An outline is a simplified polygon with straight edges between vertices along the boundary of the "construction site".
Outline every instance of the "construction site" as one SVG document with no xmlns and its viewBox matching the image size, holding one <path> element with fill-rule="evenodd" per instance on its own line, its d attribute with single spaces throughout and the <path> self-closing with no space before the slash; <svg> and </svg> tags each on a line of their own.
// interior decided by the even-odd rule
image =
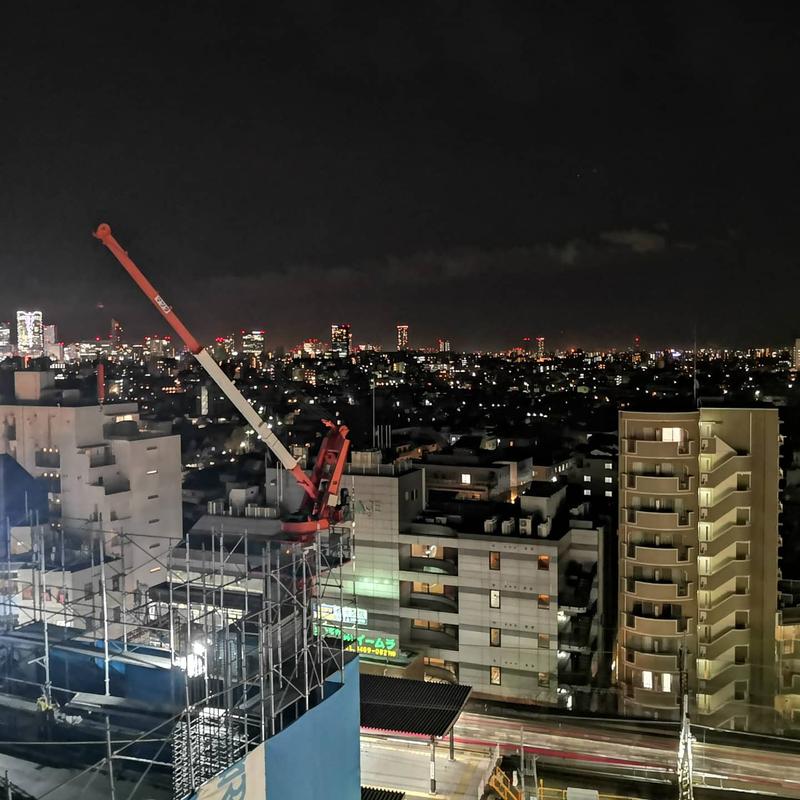
<svg viewBox="0 0 800 800">
<path fill-rule="evenodd" d="M 346 650 L 343 636 L 330 638 L 317 598 L 339 598 L 339 608 L 345 605 L 342 573 L 353 560 L 354 528 L 347 491 L 339 488 L 348 452 L 347 429 L 328 422 L 313 469 L 307 474 L 214 361 L 195 340 L 110 234 L 106 225 L 95 233 L 128 271 L 304 493 L 300 509 L 280 519 L 279 509 L 264 509 L 256 529 L 223 525 L 195 535 L 178 532 L 166 542 L 124 529 L 125 510 L 96 510 L 86 517 L 71 517 L 61 503 L 69 475 L 58 442 L 35 443 L 37 463 L 48 458 L 53 471 L 33 478 L 11 457 L 23 452 L 32 429 L 23 413 L 3 420 L 4 454 L 0 456 L 0 737 L 5 752 L 27 758 L 35 748 L 38 763 L 82 768 L 73 787 L 59 787 L 65 798 L 102 774 L 114 799 L 120 775 L 134 776 L 133 797 L 142 785 L 168 790 L 174 798 L 215 797 L 230 789 L 236 796 L 315 797 L 324 785 L 333 797 L 359 796 L 359 720 L 357 656 Z M 102 497 L 124 495 L 131 487 L 102 474 L 86 476 Z M 78 442 L 88 470 L 102 470 L 115 462 L 112 446 L 99 453 Z M 306 751 L 336 766 L 335 775 L 305 769 Z M 8 796 L 14 795 L 14 780 L 5 775 Z M 38 393 L 28 405 L 42 405 Z M 127 430 L 128 438 L 145 433 Z"/>
</svg>

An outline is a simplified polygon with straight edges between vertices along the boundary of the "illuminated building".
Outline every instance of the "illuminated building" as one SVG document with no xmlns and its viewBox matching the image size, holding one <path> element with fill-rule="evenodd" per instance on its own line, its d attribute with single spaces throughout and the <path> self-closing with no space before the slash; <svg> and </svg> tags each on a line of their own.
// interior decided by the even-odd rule
<svg viewBox="0 0 800 800">
<path fill-rule="evenodd" d="M 397 351 L 405 351 L 409 349 L 409 326 L 406 324 L 400 324 L 396 326 L 396 331 Z"/>
<path fill-rule="evenodd" d="M 437 342 L 438 352 L 451 352 L 451 343 L 449 339 L 438 338 Z"/>
<path fill-rule="evenodd" d="M 352 338 L 351 325 L 348 323 L 331 324 L 331 351 L 340 358 L 345 358 L 350 355 L 352 348 Z"/>
<path fill-rule="evenodd" d="M 800 339 L 796 339 L 794 344 L 793 351 L 793 362 L 792 366 L 795 371 L 800 371 Z"/>
<path fill-rule="evenodd" d="M 773 723 L 764 709 L 775 706 L 775 622 L 777 613 L 779 482 L 779 420 L 776 408 L 707 408 L 671 413 L 620 412 L 619 472 L 620 522 L 619 630 L 616 668 L 624 712 L 631 716 L 679 720 L 682 651 L 695 725 L 738 729 L 766 729 Z"/>
<path fill-rule="evenodd" d="M 151 358 L 174 357 L 175 353 L 170 336 L 147 336 L 144 341 L 144 348 L 146 356 Z"/>
<path fill-rule="evenodd" d="M 242 331 L 242 353 L 246 355 L 255 356 L 259 356 L 263 355 L 265 348 L 265 330 L 253 330 L 248 332 Z"/>
<path fill-rule="evenodd" d="M 59 362 L 64 361 L 64 350 L 63 343 L 57 342 L 57 332 L 56 325 L 53 324 L 44 326 L 43 338 L 44 342 L 44 354 L 53 360 Z"/>
<path fill-rule="evenodd" d="M 2 359 L 13 355 L 14 349 L 11 340 L 11 324 L 8 322 L 0 322 L 0 359 Z"/>
<path fill-rule="evenodd" d="M 112 318 L 111 323 L 109 337 L 115 349 L 120 348 L 122 344 L 123 326 L 118 320 Z"/>
<path fill-rule="evenodd" d="M 314 357 L 322 354 L 325 348 L 322 342 L 316 338 L 305 339 L 302 345 L 302 356 Z"/>
<path fill-rule="evenodd" d="M 545 354 L 545 337 L 536 337 L 536 351 L 538 359 L 543 359 Z"/>
<path fill-rule="evenodd" d="M 19 355 L 36 357 L 42 355 L 44 348 L 42 312 L 38 310 L 32 311 L 18 310 L 16 315 L 17 323 L 17 348 Z"/>
</svg>

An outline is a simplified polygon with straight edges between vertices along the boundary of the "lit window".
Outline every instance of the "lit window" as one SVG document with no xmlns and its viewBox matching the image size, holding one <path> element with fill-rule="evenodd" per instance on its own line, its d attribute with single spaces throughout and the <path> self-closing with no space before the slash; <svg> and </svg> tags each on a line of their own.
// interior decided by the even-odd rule
<svg viewBox="0 0 800 800">
<path fill-rule="evenodd" d="M 607 497 L 613 497 L 613 491 L 609 490 L 605 490 L 604 492 L 604 496 Z"/>
<path fill-rule="evenodd" d="M 661 678 L 662 692 L 671 692 L 672 688 L 672 675 L 669 673 L 664 673 Z"/>
<path fill-rule="evenodd" d="M 584 489 L 583 492 L 584 496 L 590 496 L 591 494 L 591 489 Z"/>
<path fill-rule="evenodd" d="M 610 470 L 613 469 L 613 465 L 612 462 L 607 462 L 603 465 L 606 470 Z"/>
<path fill-rule="evenodd" d="M 550 634 L 539 633 L 538 636 L 538 649 L 549 649 L 550 645 Z"/>
<path fill-rule="evenodd" d="M 653 673 L 650 671 L 642 671 L 642 684 L 645 689 L 653 689 Z"/>
<path fill-rule="evenodd" d="M 583 481 L 589 483 L 587 482 L 591 482 L 591 476 L 589 475 L 584 475 L 583 477 Z"/>
<path fill-rule="evenodd" d="M 495 647 L 501 647 L 501 628 L 494 628 L 490 628 L 490 646 Z"/>
<path fill-rule="evenodd" d="M 461 483 L 465 485 L 469 485 L 471 482 L 471 475 L 468 473 L 462 473 L 461 478 Z"/>
<path fill-rule="evenodd" d="M 490 570 L 500 570 L 500 566 L 501 556 L 500 552 L 493 552 L 495 551 L 489 553 L 489 566 Z"/>
<path fill-rule="evenodd" d="M 550 678 L 549 673 L 545 672 L 538 672 L 538 683 L 539 687 L 544 688 L 548 688 L 550 683 Z"/>
<path fill-rule="evenodd" d="M 604 482 L 608 484 L 612 484 L 613 483 L 613 479 L 611 476 L 607 476 L 604 478 Z"/>
<path fill-rule="evenodd" d="M 549 609 L 550 605 L 550 596 L 547 594 L 538 594 L 538 607 L 541 609 Z"/>
<path fill-rule="evenodd" d="M 550 570 L 550 555 L 539 555 L 537 561 L 539 570 Z"/>
<path fill-rule="evenodd" d="M 661 441 L 666 442 L 683 442 L 683 429 L 676 427 L 670 427 L 668 428 L 662 428 L 662 434 Z"/>
<path fill-rule="evenodd" d="M 490 685 L 501 685 L 501 668 L 497 666 L 490 666 Z"/>
<path fill-rule="evenodd" d="M 500 591 L 493 588 L 490 592 L 490 608 L 499 609 L 501 604 L 500 595 Z"/>
</svg>

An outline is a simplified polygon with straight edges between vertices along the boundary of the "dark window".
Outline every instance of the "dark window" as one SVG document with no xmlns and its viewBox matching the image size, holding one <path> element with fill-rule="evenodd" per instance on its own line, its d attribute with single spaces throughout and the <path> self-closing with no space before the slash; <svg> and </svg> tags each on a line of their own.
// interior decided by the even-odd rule
<svg viewBox="0 0 800 800">
<path fill-rule="evenodd" d="M 495 647 L 501 647 L 501 628 L 494 628 L 490 628 L 490 646 Z"/>
</svg>

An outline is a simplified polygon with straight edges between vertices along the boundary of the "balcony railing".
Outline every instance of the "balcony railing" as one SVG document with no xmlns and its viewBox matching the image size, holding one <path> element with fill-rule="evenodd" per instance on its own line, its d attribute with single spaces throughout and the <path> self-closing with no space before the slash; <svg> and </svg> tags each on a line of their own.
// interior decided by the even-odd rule
<svg viewBox="0 0 800 800">
<path fill-rule="evenodd" d="M 409 608 L 415 608 L 434 611 L 442 611 L 452 613 L 457 613 L 458 609 L 458 601 L 442 594 L 436 594 L 424 592 L 411 592 L 403 606 Z"/>
<path fill-rule="evenodd" d="M 626 592 L 646 601 L 663 601 L 687 599 L 693 596 L 694 585 L 692 582 L 678 583 L 668 579 L 659 579 L 639 577 L 628 577 L 626 581 Z"/>
<path fill-rule="evenodd" d="M 652 494 L 670 494 L 688 492 L 694 485 L 694 476 L 674 476 L 676 475 L 626 473 L 626 488 Z"/>
<path fill-rule="evenodd" d="M 455 650 L 459 650 L 459 644 L 458 635 L 454 636 L 443 631 L 439 631 L 412 627 L 410 635 L 410 642 L 413 647 L 414 644 L 443 649 Z"/>
<path fill-rule="evenodd" d="M 688 621 L 686 617 L 664 616 L 647 615 L 639 613 L 627 613 L 626 618 L 626 627 L 633 630 L 642 635 L 651 636 L 673 636 L 688 632 Z"/>
<path fill-rule="evenodd" d="M 689 511 L 677 511 L 673 509 L 639 508 L 629 508 L 623 509 L 624 521 L 631 525 L 648 529 L 667 530 L 690 527 L 695 513 Z"/>
<path fill-rule="evenodd" d="M 401 569 L 426 573 L 454 575 L 458 575 L 458 566 L 456 562 L 448 559 L 442 559 L 419 556 L 409 557 L 405 565 L 401 564 Z"/>
</svg>

